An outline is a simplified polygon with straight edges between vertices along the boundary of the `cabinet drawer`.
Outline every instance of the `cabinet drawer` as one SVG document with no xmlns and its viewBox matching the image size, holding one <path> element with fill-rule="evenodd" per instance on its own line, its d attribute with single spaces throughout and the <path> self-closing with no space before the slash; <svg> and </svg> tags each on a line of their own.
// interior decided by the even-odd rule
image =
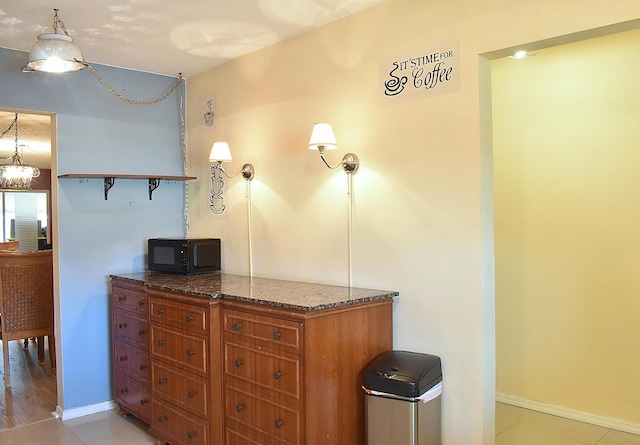
<svg viewBox="0 0 640 445">
<path fill-rule="evenodd" d="M 132 344 L 146 350 L 148 349 L 148 320 L 136 317 L 130 313 L 114 310 L 113 315 L 113 331 L 115 339 L 121 340 L 130 344 Z"/>
<path fill-rule="evenodd" d="M 207 308 L 200 307 L 153 297 L 150 300 L 150 316 L 152 321 L 176 327 L 205 335 L 207 334 Z"/>
<path fill-rule="evenodd" d="M 234 335 L 240 336 L 246 339 L 246 341 L 256 342 L 266 347 L 289 350 L 293 352 L 299 353 L 301 345 L 301 335 L 302 323 L 264 316 L 258 315 L 228 309 L 224 311 L 223 320 L 223 331 L 225 336 Z"/>
<path fill-rule="evenodd" d="M 225 418 L 238 422 L 244 426 L 271 437 L 276 438 L 288 444 L 301 444 L 300 414 L 298 410 L 275 404 L 263 399 L 256 398 L 242 391 L 237 390 L 231 387 L 225 387 Z M 328 409 L 325 407 L 318 407 L 318 409 Z"/>
<path fill-rule="evenodd" d="M 114 348 L 114 365 L 116 372 L 120 372 L 128 374 L 133 377 L 143 381 L 148 381 L 150 365 L 148 352 L 120 341 L 115 341 Z"/>
<path fill-rule="evenodd" d="M 148 421 L 151 413 L 149 391 L 146 385 L 138 383 L 128 377 L 116 374 L 115 379 L 115 401 L 129 411 L 140 416 L 141 419 Z"/>
<path fill-rule="evenodd" d="M 225 342 L 224 347 L 224 371 L 226 375 L 231 375 L 294 397 L 300 399 L 300 361 L 272 354 L 266 351 L 254 351 L 240 345 L 236 345 Z"/>
<path fill-rule="evenodd" d="M 158 400 L 154 399 L 152 405 L 151 430 L 165 441 L 175 445 L 181 445 L 185 444 L 194 445 L 208 445 L 209 427 L 208 421 L 197 418 L 172 408 Z"/>
<path fill-rule="evenodd" d="M 207 361 L 207 338 L 188 334 L 171 330 L 152 324 L 151 331 L 151 353 L 152 357 L 172 364 L 178 367 L 200 373 L 206 375 L 208 370 Z"/>
<path fill-rule="evenodd" d="M 169 401 L 192 412 L 197 415 L 206 417 L 208 412 L 208 406 L 207 399 L 208 389 L 207 380 L 201 377 L 165 367 L 155 362 L 152 366 L 152 381 L 151 388 L 155 398 L 157 394 Z"/>
<path fill-rule="evenodd" d="M 148 317 L 148 298 L 144 291 L 140 292 L 125 288 L 114 286 L 112 290 L 113 309 L 121 309 L 133 312 L 143 317 Z"/>
</svg>

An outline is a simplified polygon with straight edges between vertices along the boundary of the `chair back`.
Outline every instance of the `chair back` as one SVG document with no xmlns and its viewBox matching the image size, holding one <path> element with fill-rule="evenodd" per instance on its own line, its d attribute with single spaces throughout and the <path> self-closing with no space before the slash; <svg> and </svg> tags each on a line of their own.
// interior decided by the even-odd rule
<svg viewBox="0 0 640 445">
<path fill-rule="evenodd" d="M 18 251 L 19 247 L 19 241 L 9 241 L 5 242 L 0 242 L 0 251 Z"/>
<path fill-rule="evenodd" d="M 52 254 L 51 250 L 39 251 L 17 252 L 0 251 L 0 311 L 1 337 L 9 340 L 49 335 L 53 334 L 53 275 Z"/>
</svg>

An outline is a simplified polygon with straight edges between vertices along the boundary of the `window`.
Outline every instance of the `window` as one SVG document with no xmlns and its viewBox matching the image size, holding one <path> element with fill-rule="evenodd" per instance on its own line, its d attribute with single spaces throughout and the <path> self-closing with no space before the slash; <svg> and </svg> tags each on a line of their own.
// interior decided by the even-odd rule
<svg viewBox="0 0 640 445">
<path fill-rule="evenodd" d="M 0 210 L 2 211 L 3 241 L 19 240 L 20 251 L 36 250 L 47 247 L 49 238 L 48 215 L 48 191 L 1 191 Z"/>
</svg>

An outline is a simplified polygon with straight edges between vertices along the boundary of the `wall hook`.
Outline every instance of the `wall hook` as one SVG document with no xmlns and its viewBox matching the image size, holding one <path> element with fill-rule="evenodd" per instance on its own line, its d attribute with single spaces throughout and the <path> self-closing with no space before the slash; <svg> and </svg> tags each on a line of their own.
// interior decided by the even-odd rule
<svg viewBox="0 0 640 445">
<path fill-rule="evenodd" d="M 214 113 L 212 110 L 212 100 L 209 100 L 207 103 L 209 110 L 208 112 L 204 113 L 204 119 L 205 125 L 210 126 L 212 126 L 214 122 Z"/>
</svg>

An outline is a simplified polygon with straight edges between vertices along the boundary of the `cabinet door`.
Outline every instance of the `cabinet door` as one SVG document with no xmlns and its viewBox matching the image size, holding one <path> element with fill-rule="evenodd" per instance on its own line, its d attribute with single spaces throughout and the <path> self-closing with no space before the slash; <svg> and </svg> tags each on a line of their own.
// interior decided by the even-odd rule
<svg viewBox="0 0 640 445">
<path fill-rule="evenodd" d="M 229 428 L 238 431 L 246 429 L 251 431 L 250 435 L 257 437 L 264 436 L 270 443 L 275 442 L 285 444 L 301 444 L 301 419 L 300 412 L 296 409 L 273 403 L 227 385 L 225 389 L 225 412 L 226 418 L 229 422 Z"/>
<path fill-rule="evenodd" d="M 206 376 L 208 368 L 207 338 L 193 335 L 189 335 L 185 333 L 164 328 L 153 324 L 151 330 L 151 351 L 152 357 L 184 369 Z"/>
<path fill-rule="evenodd" d="M 148 323 L 147 319 L 140 318 L 135 316 L 130 313 L 117 310 L 113 310 L 113 328 L 114 338 L 146 350 L 148 349 Z"/>
<path fill-rule="evenodd" d="M 112 294 L 113 308 L 120 309 L 132 312 L 141 317 L 148 317 L 148 300 L 144 291 L 136 291 L 131 289 L 120 287 L 115 284 L 112 288 Z"/>
<path fill-rule="evenodd" d="M 226 338 L 235 337 L 239 336 L 247 341 L 264 347 L 282 350 L 286 350 L 290 352 L 299 354 L 301 352 L 302 332 L 302 323 L 271 317 L 264 316 L 238 311 L 226 309 L 223 316 L 223 333 Z"/>
<path fill-rule="evenodd" d="M 152 403 L 152 432 L 167 441 L 174 445 L 181 445 L 185 444 L 194 445 L 211 445 L 208 440 L 209 434 L 209 422 L 175 409 L 169 405 L 158 400 L 154 399 Z"/>
<path fill-rule="evenodd" d="M 152 297 L 150 300 L 150 317 L 152 321 L 191 331 L 198 334 L 207 335 L 207 314 L 208 308 L 168 300 L 160 298 Z"/>
<path fill-rule="evenodd" d="M 150 399 L 147 385 L 139 384 L 134 380 L 122 375 L 116 374 L 115 381 L 115 399 L 117 403 L 123 406 L 128 410 L 137 415 L 143 420 L 148 422 L 150 418 Z"/>
<path fill-rule="evenodd" d="M 149 380 L 150 364 L 148 352 L 141 349 L 116 340 L 114 343 L 114 367 L 117 372 L 128 374 L 129 376 L 141 381 L 147 382 Z"/>
<path fill-rule="evenodd" d="M 236 377 L 283 394 L 291 396 L 297 399 L 301 398 L 301 371 L 300 360 L 296 358 L 290 358 L 264 351 L 255 351 L 250 348 L 225 342 L 224 347 L 224 369 L 225 375 Z"/>
<path fill-rule="evenodd" d="M 179 406 L 199 416 L 206 417 L 208 413 L 208 383 L 207 379 L 190 373 L 186 373 L 180 370 L 164 366 L 155 362 L 152 366 L 152 392 L 154 397 L 159 396 L 174 404 Z"/>
</svg>

